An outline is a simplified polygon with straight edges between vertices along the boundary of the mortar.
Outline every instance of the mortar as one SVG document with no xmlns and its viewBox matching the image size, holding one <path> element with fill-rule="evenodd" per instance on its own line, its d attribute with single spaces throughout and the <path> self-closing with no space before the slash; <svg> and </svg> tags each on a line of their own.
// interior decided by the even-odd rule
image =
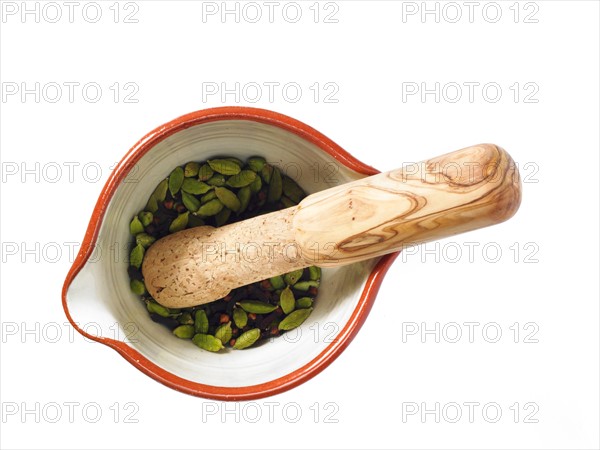
<svg viewBox="0 0 600 450">
<path fill-rule="evenodd" d="M 245 158 L 259 154 L 297 181 L 308 194 L 379 173 L 375 169 L 359 161 L 322 134 L 299 121 L 271 111 L 242 107 L 224 107 L 198 111 L 178 118 L 157 128 L 145 136 L 127 153 L 113 172 L 100 194 L 78 255 L 64 283 L 62 297 L 64 310 L 70 322 L 84 336 L 113 348 L 138 369 L 167 386 L 192 395 L 219 400 L 251 400 L 277 394 L 307 381 L 333 362 L 350 343 L 365 321 L 386 272 L 398 253 L 334 268 L 324 268 L 318 299 L 313 313 L 301 327 L 262 345 L 242 351 L 227 351 L 216 354 L 200 350 L 188 341 L 178 340 L 164 327 L 151 320 L 142 302 L 130 291 L 127 270 L 130 219 L 143 207 L 157 183 L 166 177 L 174 167 L 192 160 L 204 160 L 223 155 Z"/>
</svg>

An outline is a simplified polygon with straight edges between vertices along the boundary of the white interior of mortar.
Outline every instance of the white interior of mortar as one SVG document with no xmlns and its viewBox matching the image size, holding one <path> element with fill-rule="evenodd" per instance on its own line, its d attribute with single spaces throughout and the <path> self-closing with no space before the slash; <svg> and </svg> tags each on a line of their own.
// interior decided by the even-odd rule
<svg viewBox="0 0 600 450">
<path fill-rule="evenodd" d="M 372 260 L 334 269 L 325 269 L 315 309 L 310 317 L 301 327 L 262 345 L 242 351 L 228 350 L 215 354 L 199 349 L 189 341 L 177 339 L 164 326 L 152 322 L 144 305 L 130 290 L 127 272 L 129 238 L 128 227 L 131 218 L 145 206 L 148 197 L 160 180 L 166 177 L 174 167 L 192 160 L 204 160 L 221 155 L 229 155 L 244 159 L 252 155 L 261 155 L 296 179 L 307 192 L 311 193 L 363 177 L 338 162 L 314 145 L 291 133 L 273 126 L 249 121 L 232 120 L 214 122 L 190 127 L 160 142 L 141 159 L 135 170 L 117 190 L 108 207 L 99 233 L 96 250 L 86 265 L 72 282 L 67 297 L 69 309 L 74 320 L 90 333 L 124 341 L 154 363 L 176 375 L 195 382 L 216 386 L 239 387 L 267 382 L 288 374 L 313 360 L 336 336 L 346 323 L 357 305 L 366 280 L 376 261 Z"/>
</svg>

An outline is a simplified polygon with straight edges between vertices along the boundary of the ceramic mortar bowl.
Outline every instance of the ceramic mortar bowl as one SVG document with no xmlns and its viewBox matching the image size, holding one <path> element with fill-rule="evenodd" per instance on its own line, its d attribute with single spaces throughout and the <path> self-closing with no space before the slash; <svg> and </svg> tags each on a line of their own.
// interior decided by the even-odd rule
<svg viewBox="0 0 600 450">
<path fill-rule="evenodd" d="M 154 130 L 143 138 L 126 154 L 102 190 L 91 219 L 80 251 L 65 281 L 62 294 L 63 307 L 70 322 L 82 335 L 111 347 L 141 371 L 171 388 L 200 397 L 223 400 L 245 400 L 261 398 L 287 390 L 308 380 L 325 368 L 347 347 L 366 319 L 385 273 L 396 255 L 391 255 L 334 269 L 324 269 L 321 284 L 314 311 L 302 326 L 257 347 L 239 351 L 229 349 L 218 353 L 212 353 L 199 349 L 188 340 L 176 339 L 167 328 L 151 320 L 143 302 L 130 291 L 128 273 L 129 222 L 145 205 L 155 186 L 177 166 L 192 160 L 200 161 L 223 155 L 234 156 L 244 160 L 251 155 L 261 155 L 297 181 L 308 194 L 377 173 L 375 169 L 360 162 L 319 132 L 296 120 L 271 111 L 241 107 L 225 107 L 199 111 L 178 118 Z M 315 326 L 320 329 L 319 340 L 315 339 Z"/>
</svg>

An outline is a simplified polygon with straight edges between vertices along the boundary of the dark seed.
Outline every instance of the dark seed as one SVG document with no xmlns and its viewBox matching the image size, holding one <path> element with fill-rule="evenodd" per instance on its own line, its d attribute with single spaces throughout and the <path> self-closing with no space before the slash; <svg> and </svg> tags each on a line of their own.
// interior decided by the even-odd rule
<svg viewBox="0 0 600 450">
<path fill-rule="evenodd" d="M 268 329 L 270 325 L 279 315 L 276 311 L 275 311 L 270 314 L 264 317 L 260 322 L 258 326 L 259 328 L 264 329 Z"/>
<path fill-rule="evenodd" d="M 129 266 L 128 269 L 128 274 L 131 280 L 132 279 L 139 280 L 143 280 L 143 277 L 140 269 L 133 266 Z"/>
<path fill-rule="evenodd" d="M 179 326 L 179 322 L 175 319 L 170 317 L 163 317 L 157 314 L 151 312 L 150 316 L 153 321 L 157 323 L 159 323 L 167 327 L 172 330 Z"/>
</svg>

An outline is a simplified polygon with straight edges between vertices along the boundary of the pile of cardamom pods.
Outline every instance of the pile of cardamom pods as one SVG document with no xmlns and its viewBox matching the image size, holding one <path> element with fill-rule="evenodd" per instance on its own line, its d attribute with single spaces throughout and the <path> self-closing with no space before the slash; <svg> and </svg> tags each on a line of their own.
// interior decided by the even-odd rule
<svg viewBox="0 0 600 450">
<path fill-rule="evenodd" d="M 158 239 L 184 229 L 204 225 L 211 225 L 217 227 L 298 204 L 307 195 L 294 180 L 281 173 L 280 169 L 267 163 L 264 158 L 255 156 L 245 162 L 233 157 L 226 157 L 200 162 L 190 162 L 173 170 L 168 177 L 160 182 L 149 198 L 146 207 L 130 221 L 130 233 L 133 237 L 128 269 L 131 290 L 141 297 L 153 321 L 163 324 L 178 338 L 189 339 L 200 348 L 215 352 L 227 347 L 243 349 L 270 337 L 277 336 L 302 324 L 312 312 L 321 277 L 320 269 L 314 266 L 271 278 L 232 290 L 228 295 L 211 303 L 194 307 L 176 309 L 163 307 L 150 296 L 145 287 L 141 267 L 146 249 Z"/>
</svg>

